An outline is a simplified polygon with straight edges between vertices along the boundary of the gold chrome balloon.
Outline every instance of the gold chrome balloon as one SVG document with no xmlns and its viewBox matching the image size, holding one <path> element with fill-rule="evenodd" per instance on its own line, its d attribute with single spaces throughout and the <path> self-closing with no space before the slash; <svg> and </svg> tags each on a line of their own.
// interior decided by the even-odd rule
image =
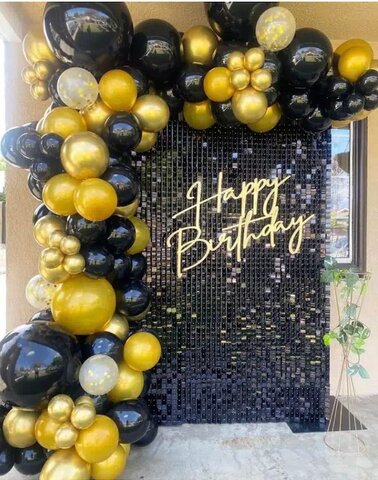
<svg viewBox="0 0 378 480">
<path fill-rule="evenodd" d="M 43 265 L 47 268 L 55 268 L 62 264 L 62 263 L 64 259 L 64 255 L 59 249 L 55 248 L 45 248 L 41 253 L 40 260 Z"/>
<path fill-rule="evenodd" d="M 67 271 L 63 267 L 63 265 L 60 265 L 54 268 L 47 268 L 43 263 L 40 257 L 38 268 L 39 272 L 46 281 L 55 284 L 61 283 L 66 281 L 70 276 Z"/>
<path fill-rule="evenodd" d="M 150 241 L 150 230 L 147 224 L 142 220 L 137 217 L 130 217 L 129 219 L 132 223 L 134 227 L 135 231 L 135 238 L 134 242 L 127 252 L 130 256 L 141 252 L 147 247 Z"/>
<path fill-rule="evenodd" d="M 36 62 L 33 66 L 36 76 L 39 80 L 46 81 L 51 77 L 55 70 L 55 65 L 49 61 L 43 60 L 41 60 Z"/>
<path fill-rule="evenodd" d="M 29 65 L 22 70 L 22 78 L 24 82 L 30 85 L 34 83 L 37 79 L 37 76 L 35 71 L 33 67 Z"/>
<path fill-rule="evenodd" d="M 84 271 L 85 267 L 85 260 L 84 258 L 81 254 L 77 253 L 79 254 L 68 255 L 64 258 L 63 263 L 63 268 L 71 275 L 76 275 Z"/>
<path fill-rule="evenodd" d="M 184 61 L 189 64 L 211 65 L 213 54 L 218 44 L 218 40 L 216 35 L 208 26 L 197 25 L 199 26 L 194 26 L 185 32 L 182 38 L 183 54 Z"/>
<path fill-rule="evenodd" d="M 205 76 L 204 81 L 204 90 L 207 97 L 211 100 L 217 102 L 225 102 L 231 98 L 234 92 L 234 89 L 231 82 L 231 72 L 225 67 L 215 67 L 208 72 Z"/>
<path fill-rule="evenodd" d="M 125 451 L 128 458 L 131 449 L 131 445 L 126 443 L 120 443 L 120 445 Z"/>
<path fill-rule="evenodd" d="M 365 48 L 359 47 L 352 47 L 341 54 L 339 59 L 337 68 L 340 75 L 353 83 L 357 81 L 359 77 L 369 69 L 371 64 L 372 58 L 370 54 Z"/>
<path fill-rule="evenodd" d="M 161 356 L 161 345 L 158 339 L 152 334 L 148 332 L 137 332 L 128 338 L 124 346 L 124 359 L 127 365 L 133 369 L 140 372 L 149 370 L 157 364 Z"/>
<path fill-rule="evenodd" d="M 262 67 L 264 63 L 265 59 L 265 55 L 263 50 L 260 48 L 253 47 L 255 48 L 250 48 L 245 54 L 244 65 L 247 70 L 252 71 L 256 70 Z"/>
<path fill-rule="evenodd" d="M 211 107 L 211 103 L 207 100 L 200 102 L 196 103 L 184 102 L 183 113 L 186 122 L 191 128 L 201 130 L 206 129 L 211 127 L 215 124 L 216 120 L 213 114 Z"/>
<path fill-rule="evenodd" d="M 55 214 L 63 216 L 67 216 L 76 213 L 76 210 L 74 202 L 74 194 L 80 185 L 80 181 L 65 173 L 62 173 L 54 176 L 48 180 L 44 186 L 42 193 L 43 202 Z"/>
<path fill-rule="evenodd" d="M 264 93 L 256 91 L 251 87 L 249 87 L 235 94 L 232 99 L 232 107 L 235 117 L 242 123 L 251 124 L 256 122 L 265 115 L 267 107 L 267 100 Z"/>
<path fill-rule="evenodd" d="M 234 71 L 244 68 L 244 53 L 240 51 L 235 51 L 231 53 L 230 53 L 227 59 L 226 65 L 229 70 Z"/>
<path fill-rule="evenodd" d="M 83 116 L 87 126 L 88 130 L 98 135 L 102 135 L 103 128 L 106 121 L 111 115 L 115 114 L 115 111 L 111 109 L 99 98 L 93 105 L 89 107 L 84 111 Z"/>
<path fill-rule="evenodd" d="M 264 91 L 268 89 L 271 85 L 272 83 L 272 77 L 271 72 L 267 69 L 260 68 L 252 72 L 251 77 L 251 85 L 255 90 L 260 91 Z"/>
<path fill-rule="evenodd" d="M 118 446 L 119 440 L 119 434 L 118 429 L 114 421 L 108 417 L 103 415 L 97 415 L 93 424 L 85 430 L 81 430 L 75 445 L 76 451 L 82 459 L 91 464 L 101 462 L 105 460 L 114 453 Z"/>
<path fill-rule="evenodd" d="M 33 98 L 37 100 L 43 101 L 47 100 L 50 96 L 48 89 L 48 86 L 46 82 L 41 80 L 36 80 L 30 87 L 30 92 Z"/>
<path fill-rule="evenodd" d="M 57 431 L 60 427 L 61 423 L 55 420 L 50 417 L 47 410 L 44 410 L 39 416 L 36 422 L 35 427 L 35 433 L 36 441 L 43 447 L 50 450 L 54 450 L 58 448 L 55 441 L 55 435 Z"/>
<path fill-rule="evenodd" d="M 75 400 L 75 405 L 88 404 L 94 407 L 94 402 L 91 397 L 90 397 L 87 395 L 83 395 L 79 397 Z"/>
<path fill-rule="evenodd" d="M 62 425 L 57 431 L 55 435 L 55 442 L 59 450 L 60 449 L 68 449 L 73 447 L 78 437 L 78 432 L 71 423 L 67 422 Z"/>
<path fill-rule="evenodd" d="M 92 464 L 91 476 L 95 480 L 104 480 L 115 479 L 119 477 L 125 469 L 127 461 L 128 454 L 124 448 L 120 444 L 115 451 L 105 460 L 101 462 Z"/>
<path fill-rule="evenodd" d="M 62 230 L 54 230 L 50 235 L 48 239 L 48 243 L 49 247 L 54 248 L 60 249 L 60 245 L 62 238 L 64 238 L 66 235 L 64 231 Z"/>
<path fill-rule="evenodd" d="M 10 445 L 17 448 L 24 448 L 32 446 L 36 442 L 35 431 L 35 425 L 38 418 L 38 414 L 36 411 L 13 407 L 6 415 L 3 424 L 3 431 L 6 442 Z"/>
<path fill-rule="evenodd" d="M 77 111 L 68 107 L 57 107 L 50 111 L 44 119 L 42 127 L 44 133 L 54 133 L 64 138 L 65 138 L 74 133 L 86 131 L 87 129 L 83 116 Z"/>
<path fill-rule="evenodd" d="M 117 383 L 115 387 L 108 393 L 108 397 L 111 402 L 115 403 L 119 402 L 123 400 L 128 400 L 137 399 L 143 391 L 144 384 L 144 380 L 143 373 L 132 369 L 123 361 L 121 361 L 118 366 L 119 370 L 119 375 Z"/>
<path fill-rule="evenodd" d="M 35 239 L 39 245 L 46 247 L 50 246 L 49 243 L 49 239 L 51 234 L 56 231 L 64 231 L 65 227 L 65 221 L 62 219 L 52 215 L 46 215 L 38 220 L 35 224 L 33 228 L 33 234 Z"/>
<path fill-rule="evenodd" d="M 158 132 L 166 126 L 169 120 L 170 111 L 168 106 L 164 99 L 157 95 L 146 94 L 139 97 L 136 101 L 132 109 L 132 112 L 138 120 L 142 130 L 150 132 Z"/>
<path fill-rule="evenodd" d="M 83 400 L 81 403 L 77 403 L 73 410 L 71 417 L 71 422 L 74 427 L 79 430 L 85 429 L 89 427 L 94 423 L 96 415 L 96 410 L 92 401 L 92 405 L 88 402 L 84 403 Z"/>
<path fill-rule="evenodd" d="M 127 218 L 134 216 L 137 212 L 137 210 L 139 206 L 139 198 L 136 198 L 131 204 L 124 206 L 117 206 L 115 213 L 116 214 L 124 217 Z"/>
<path fill-rule="evenodd" d="M 142 131 L 142 135 L 141 140 L 135 149 L 136 152 L 141 153 L 142 153 L 151 149 L 155 144 L 157 140 L 158 136 L 159 135 L 155 132 Z"/>
<path fill-rule="evenodd" d="M 264 133 L 269 131 L 273 129 L 277 125 L 281 118 L 282 114 L 280 105 L 276 103 L 268 107 L 264 115 L 261 119 L 254 123 L 247 125 L 251 130 L 258 133 Z"/>
<path fill-rule="evenodd" d="M 135 103 L 137 98 L 137 88 L 134 80 L 130 74 L 122 70 L 115 69 L 107 72 L 101 77 L 99 84 L 99 90 L 101 98 L 106 105 L 111 109 L 115 111 L 130 111 Z"/>
<path fill-rule="evenodd" d="M 100 331 L 107 332 L 111 333 L 115 335 L 123 341 L 125 341 L 128 335 L 129 331 L 129 327 L 128 320 L 123 316 L 117 313 L 116 312 L 111 319 Z"/>
<path fill-rule="evenodd" d="M 52 398 L 49 402 L 47 409 L 49 417 L 56 421 L 61 423 L 69 421 L 74 404 L 73 400 L 67 395 L 59 394 Z"/>
<path fill-rule="evenodd" d="M 105 172 L 109 164 L 109 153 L 107 145 L 101 137 L 92 132 L 78 132 L 67 137 L 62 146 L 60 153 L 62 165 L 66 172 L 73 177 L 79 180 L 84 180 L 88 178 L 99 177 Z"/>
<path fill-rule="evenodd" d="M 364 49 L 368 55 L 372 60 L 374 56 L 374 54 L 373 49 L 369 43 L 362 39 L 349 39 L 341 44 L 335 49 L 334 53 L 336 56 L 340 56 L 345 52 L 351 48 L 357 47 L 360 48 Z"/>
<path fill-rule="evenodd" d="M 115 293 L 110 283 L 105 278 L 94 279 L 90 278 L 83 274 L 69 278 L 66 282 L 58 286 L 53 295 L 51 306 L 53 316 L 55 321 L 64 328 L 75 335 L 89 335 L 102 330 L 112 317 L 115 311 L 116 301 Z"/>
<path fill-rule="evenodd" d="M 231 81 L 234 88 L 239 91 L 244 89 L 249 85 L 251 76 L 250 77 L 250 73 L 246 68 L 242 68 L 238 70 L 234 70 L 231 75 Z"/>
<path fill-rule="evenodd" d="M 64 237 L 63 237 L 60 243 L 60 250 L 66 255 L 74 255 L 78 253 L 79 253 L 81 246 L 80 242 L 78 238 L 72 235 L 68 235 Z"/>
<path fill-rule="evenodd" d="M 86 219 L 92 221 L 100 221 L 105 220 L 113 214 L 117 206 L 117 195 L 113 187 L 109 183 L 104 180 L 96 178 L 91 178 L 81 182 L 80 186 L 76 190 L 74 196 L 74 206 L 79 214 Z"/>
<path fill-rule="evenodd" d="M 32 65 L 39 61 L 45 60 L 54 63 L 56 62 L 56 58 L 47 43 L 44 35 L 41 30 L 36 30 L 26 34 L 23 41 L 23 51 L 25 58 L 28 63 Z"/>
<path fill-rule="evenodd" d="M 64 450 L 59 450 L 50 456 L 45 463 L 40 474 L 40 480 L 90 480 L 91 474 L 91 466 L 80 457 L 74 448 Z"/>
</svg>

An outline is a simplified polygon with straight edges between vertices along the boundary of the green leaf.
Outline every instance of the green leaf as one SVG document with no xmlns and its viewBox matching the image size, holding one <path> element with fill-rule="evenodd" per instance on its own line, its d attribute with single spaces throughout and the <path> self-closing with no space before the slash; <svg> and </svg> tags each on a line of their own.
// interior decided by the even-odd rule
<svg viewBox="0 0 378 480">
<path fill-rule="evenodd" d="M 358 374 L 359 374 L 361 378 L 366 379 L 370 378 L 368 373 L 366 369 L 361 365 L 359 365 L 358 368 Z"/>
<path fill-rule="evenodd" d="M 331 343 L 332 339 L 330 334 L 329 333 L 324 335 L 323 336 L 323 342 L 325 346 L 329 347 Z"/>
<path fill-rule="evenodd" d="M 361 336 L 364 340 L 365 339 L 369 338 L 371 332 L 370 328 L 369 328 L 365 326 L 364 330 L 361 332 Z"/>
<path fill-rule="evenodd" d="M 359 369 L 359 365 L 357 364 L 353 364 L 353 365 L 347 368 L 347 374 L 350 376 L 356 375 L 358 373 Z"/>
</svg>

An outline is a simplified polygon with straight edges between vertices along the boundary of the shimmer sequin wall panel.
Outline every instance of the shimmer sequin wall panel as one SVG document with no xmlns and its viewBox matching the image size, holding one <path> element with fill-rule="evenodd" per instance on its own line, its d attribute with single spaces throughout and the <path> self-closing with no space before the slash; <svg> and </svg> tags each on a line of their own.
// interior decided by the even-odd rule
<svg viewBox="0 0 378 480">
<path fill-rule="evenodd" d="M 153 292 L 151 312 L 140 327 L 153 329 L 163 341 L 163 357 L 152 376 L 149 398 L 154 412 L 162 424 L 281 421 L 324 422 L 328 396 L 329 368 L 328 350 L 322 345 L 322 337 L 329 324 L 328 290 L 319 280 L 326 247 L 327 219 L 327 199 L 331 152 L 329 132 L 317 135 L 307 134 L 294 126 L 282 126 L 265 135 L 252 134 L 247 128 L 230 129 L 219 127 L 197 132 L 179 121 L 168 124 L 153 151 L 136 159 L 141 174 L 143 190 L 140 215 L 152 228 L 152 243 L 148 250 L 148 268 L 147 281 Z"/>
</svg>

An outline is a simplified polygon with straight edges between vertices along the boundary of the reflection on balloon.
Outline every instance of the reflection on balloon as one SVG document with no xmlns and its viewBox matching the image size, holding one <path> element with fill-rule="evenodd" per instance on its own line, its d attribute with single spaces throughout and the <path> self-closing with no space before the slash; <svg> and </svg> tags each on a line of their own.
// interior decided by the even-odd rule
<svg viewBox="0 0 378 480">
<path fill-rule="evenodd" d="M 148 309 L 151 301 L 151 295 L 147 286 L 142 282 L 138 280 L 132 280 L 122 285 L 117 291 L 117 310 L 131 320 L 139 320 L 139 315 L 148 313 Z"/>
<path fill-rule="evenodd" d="M 58 449 L 68 449 L 73 447 L 78 437 L 78 432 L 75 428 L 70 422 L 66 422 L 61 425 L 57 431 L 55 435 L 55 441 Z"/>
<path fill-rule="evenodd" d="M 198 25 L 191 28 L 184 33 L 182 40 L 183 45 L 184 59 L 187 64 L 211 65 L 213 54 L 218 44 L 218 39 L 214 32 L 209 27 Z"/>
<path fill-rule="evenodd" d="M 227 68 L 223 67 L 215 67 L 208 72 L 205 77 L 204 82 L 204 90 L 208 98 L 213 101 L 218 102 L 224 102 L 230 99 L 234 92 L 234 89 L 231 83 L 231 72 Z M 185 110 L 184 113 L 185 116 Z"/>
<path fill-rule="evenodd" d="M 19 449 L 15 451 L 14 465 L 16 470 L 20 473 L 24 475 L 35 475 L 39 473 L 47 459 L 46 451 L 42 447 L 37 444 L 31 446 L 23 449 Z"/>
<path fill-rule="evenodd" d="M 237 93 L 232 97 L 232 108 L 235 116 L 241 123 L 252 124 L 254 123 L 263 117 L 267 108 L 267 100 L 264 93 L 256 91 L 251 86 Z"/>
<path fill-rule="evenodd" d="M 68 421 L 74 406 L 73 400 L 67 395 L 59 394 L 52 398 L 49 402 L 47 410 L 49 417 L 58 422 L 61 423 Z"/>
<path fill-rule="evenodd" d="M 95 355 L 106 355 L 108 356 L 117 362 L 122 358 L 123 354 L 123 344 L 122 340 L 112 333 L 108 332 L 99 332 L 95 334 L 87 337 L 82 347 L 83 358 L 86 359 Z"/>
<path fill-rule="evenodd" d="M 99 241 L 105 237 L 106 229 L 106 223 L 103 221 L 97 222 L 93 222 L 84 218 L 76 213 L 75 215 L 69 216 L 67 219 L 66 229 L 68 234 L 74 236 L 83 244 L 93 244 Z"/>
<path fill-rule="evenodd" d="M 113 419 L 117 426 L 119 431 L 120 443 L 133 443 L 141 439 L 147 431 L 150 414 L 147 406 L 144 402 L 137 400 L 131 400 L 129 401 L 123 401 L 116 404 L 108 411 L 109 417 Z"/>
<path fill-rule="evenodd" d="M 130 113 L 118 113 L 118 114 L 110 116 L 105 123 L 103 134 L 110 148 L 122 153 L 125 151 L 135 149 L 141 141 L 142 133 L 140 126 L 135 116 Z"/>
<path fill-rule="evenodd" d="M 24 448 L 32 446 L 36 442 L 35 431 L 35 426 L 38 416 L 37 412 L 30 410 L 26 410 L 21 408 L 13 407 L 6 415 L 2 426 L 5 439 L 8 444 L 17 448 Z"/>
<path fill-rule="evenodd" d="M 160 97 L 156 95 L 143 95 L 137 99 L 133 107 L 132 112 L 138 120 L 142 130 L 153 132 L 157 132 L 162 129 L 167 125 L 169 118 L 169 108 L 165 101 Z"/>
</svg>

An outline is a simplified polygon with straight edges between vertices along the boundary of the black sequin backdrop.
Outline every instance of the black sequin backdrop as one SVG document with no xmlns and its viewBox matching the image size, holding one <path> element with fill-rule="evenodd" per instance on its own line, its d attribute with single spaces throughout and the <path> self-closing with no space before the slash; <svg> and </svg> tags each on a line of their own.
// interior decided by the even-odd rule
<svg viewBox="0 0 378 480">
<path fill-rule="evenodd" d="M 163 358 L 153 373 L 149 396 L 153 411 L 162 424 L 288 421 L 324 423 L 329 391 L 329 351 L 323 346 L 322 337 L 329 324 L 329 290 L 319 281 L 326 247 L 326 234 L 329 227 L 327 212 L 331 153 L 330 132 L 316 135 L 305 133 L 294 126 L 282 126 L 262 135 L 252 133 L 246 128 L 229 129 L 217 126 L 205 131 L 193 131 L 184 122 L 172 121 L 163 132 L 154 150 L 145 155 L 138 155 L 137 167 L 141 174 L 143 190 L 140 215 L 152 228 L 152 243 L 147 252 L 148 265 L 147 282 L 153 291 L 152 310 L 141 326 L 154 330 L 163 342 Z M 166 245 L 168 235 L 178 228 L 194 224 L 194 209 L 180 219 L 172 220 L 172 216 L 190 205 L 186 197 L 187 189 L 200 178 L 203 184 L 203 199 L 216 192 L 218 174 L 221 170 L 224 175 L 223 185 L 240 191 L 242 182 L 258 178 L 282 178 L 291 174 L 291 179 L 281 187 L 278 204 L 280 210 L 279 219 L 288 222 L 291 217 L 315 215 L 305 227 L 300 254 L 291 255 L 288 250 L 289 232 L 277 234 L 275 248 L 271 247 L 268 238 L 255 241 L 243 253 L 241 262 L 236 261 L 235 253 L 219 249 L 181 279 L 176 278 L 176 251 Z M 201 216 L 201 225 L 208 238 L 216 238 L 220 230 L 236 213 L 227 202 L 220 215 L 210 204 Z"/>
</svg>

